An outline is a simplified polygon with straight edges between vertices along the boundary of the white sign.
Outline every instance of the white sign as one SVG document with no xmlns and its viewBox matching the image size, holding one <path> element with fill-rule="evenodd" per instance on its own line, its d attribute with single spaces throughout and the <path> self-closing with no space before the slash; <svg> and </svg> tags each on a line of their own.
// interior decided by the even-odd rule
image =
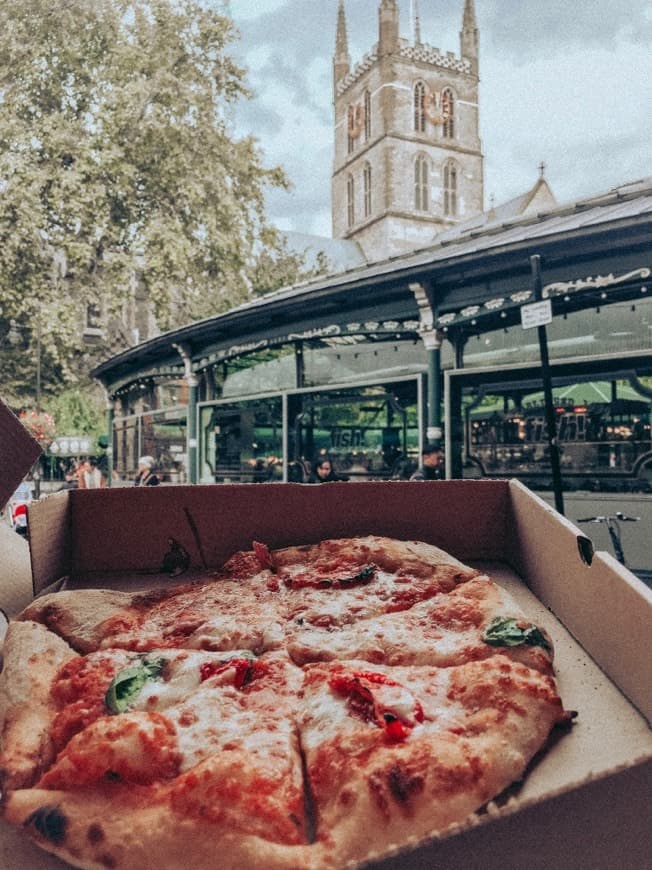
<svg viewBox="0 0 652 870">
<path fill-rule="evenodd" d="M 552 322 L 552 304 L 550 299 L 546 299 L 541 301 L 522 306 L 520 310 L 521 316 L 521 324 L 524 329 L 543 326 Z"/>
</svg>

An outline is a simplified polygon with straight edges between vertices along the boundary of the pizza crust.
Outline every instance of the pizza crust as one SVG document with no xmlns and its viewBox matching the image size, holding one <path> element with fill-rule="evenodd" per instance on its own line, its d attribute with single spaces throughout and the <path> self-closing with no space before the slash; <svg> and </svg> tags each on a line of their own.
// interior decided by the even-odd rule
<svg viewBox="0 0 652 870">
<path fill-rule="evenodd" d="M 50 696 L 50 686 L 60 667 L 76 655 L 66 642 L 37 622 L 11 622 L 4 643 L 4 667 L 0 677 L 0 743 L 2 747 L 0 774 L 0 786 L 3 791 L 30 786 L 45 766 L 52 763 L 54 756 L 49 737 L 49 730 L 57 710 Z"/>
<path fill-rule="evenodd" d="M 105 870 L 110 867 L 126 870 L 142 870 L 146 867 L 155 867 L 159 870 L 177 870 L 181 867 L 212 868 L 219 862 L 220 870 L 265 869 L 280 870 L 324 867 L 329 865 L 315 859 L 315 850 L 309 846 L 287 846 L 237 831 L 229 831 L 214 823 L 195 817 L 185 818 L 175 813 L 167 803 L 151 805 L 138 800 L 138 795 L 116 794 L 107 789 L 85 790 L 79 793 L 33 789 L 10 793 L 3 813 L 9 822 L 24 827 L 43 849 L 84 870 Z"/>
<path fill-rule="evenodd" d="M 117 616 L 137 599 L 138 594 L 109 590 L 84 590 L 52 593 L 39 598 L 19 615 L 20 620 L 39 622 L 48 627 L 51 632 L 67 639 L 76 651 L 86 653 L 98 648 L 103 635 L 103 626 L 105 622 Z"/>
</svg>

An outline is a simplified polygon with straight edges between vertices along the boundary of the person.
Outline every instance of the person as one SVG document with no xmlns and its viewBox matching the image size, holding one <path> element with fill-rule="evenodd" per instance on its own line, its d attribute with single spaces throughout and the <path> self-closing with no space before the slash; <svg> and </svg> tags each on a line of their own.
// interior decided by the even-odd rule
<svg viewBox="0 0 652 870">
<path fill-rule="evenodd" d="M 440 445 L 436 443 L 425 444 L 422 450 L 422 462 L 409 478 L 411 480 L 439 480 L 444 478 L 444 454 Z"/>
<path fill-rule="evenodd" d="M 74 468 L 69 468 L 64 473 L 64 482 L 59 486 L 58 491 L 63 491 L 73 489 L 77 489 L 79 486 L 79 481 L 76 472 Z"/>
<path fill-rule="evenodd" d="M 26 537 L 28 532 L 27 525 L 27 507 L 32 501 L 32 494 L 30 484 L 25 480 L 20 483 L 9 502 L 9 514 L 10 522 L 15 531 L 21 536 Z"/>
<path fill-rule="evenodd" d="M 154 458 L 150 456 L 142 456 L 138 461 L 138 472 L 135 479 L 135 486 L 155 486 L 159 485 L 160 481 L 156 474 L 151 471 L 155 463 Z"/>
<path fill-rule="evenodd" d="M 308 479 L 308 483 L 324 483 L 338 481 L 344 481 L 349 478 L 337 474 L 334 470 L 331 459 L 327 456 L 322 456 L 315 461 L 311 474 Z"/>
<path fill-rule="evenodd" d="M 79 488 L 87 489 L 98 488 L 106 488 L 106 479 L 99 468 L 96 459 L 91 456 L 85 463 L 81 471 L 78 482 Z"/>
</svg>

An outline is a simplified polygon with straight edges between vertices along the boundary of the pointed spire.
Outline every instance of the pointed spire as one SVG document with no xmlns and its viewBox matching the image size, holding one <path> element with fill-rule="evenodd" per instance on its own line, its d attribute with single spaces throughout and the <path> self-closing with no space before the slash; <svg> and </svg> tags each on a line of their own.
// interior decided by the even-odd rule
<svg viewBox="0 0 652 870">
<path fill-rule="evenodd" d="M 477 30 L 477 24 L 474 6 L 474 0 L 465 0 L 465 4 L 463 16 L 463 30 Z"/>
<path fill-rule="evenodd" d="M 335 52 L 333 61 L 334 88 L 340 80 L 346 76 L 350 69 L 350 57 L 348 49 L 348 41 L 344 0 L 339 0 Z"/>
<path fill-rule="evenodd" d="M 474 5 L 474 0 L 465 0 L 462 28 L 460 35 L 461 56 L 471 61 L 472 70 L 476 75 L 478 72 L 479 42 L 479 34 Z"/>
<path fill-rule="evenodd" d="M 392 54 L 397 49 L 399 41 L 399 9 L 396 0 L 381 0 L 379 8 L 379 51 L 380 55 Z"/>
<path fill-rule="evenodd" d="M 344 5 L 344 0 L 339 0 L 337 23 L 337 29 L 335 55 L 338 56 L 348 56 L 348 42 L 346 22 L 346 17 Z"/>
<path fill-rule="evenodd" d="M 414 0 L 414 44 L 417 46 L 422 44 L 421 33 L 420 17 L 419 8 L 419 4 L 418 0 Z"/>
</svg>

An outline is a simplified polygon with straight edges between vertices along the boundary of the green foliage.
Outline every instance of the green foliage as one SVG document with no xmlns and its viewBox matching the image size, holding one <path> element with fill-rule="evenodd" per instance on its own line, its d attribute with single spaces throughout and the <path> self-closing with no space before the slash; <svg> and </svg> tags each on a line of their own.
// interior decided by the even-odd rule
<svg viewBox="0 0 652 870">
<path fill-rule="evenodd" d="M 320 251 L 317 255 L 314 267 L 310 268 L 306 264 L 306 256 L 289 249 L 286 241 L 273 229 L 267 228 L 262 236 L 263 244 L 254 264 L 251 280 L 252 291 L 257 294 L 263 294 L 295 283 L 299 280 L 308 280 L 327 273 L 329 269 L 329 265 L 326 255 Z"/>
<path fill-rule="evenodd" d="M 227 52 L 235 37 L 231 20 L 202 0 L 67 0 L 63 3 L 25 0 L 0 5 L 0 341 L 10 317 L 34 333 L 37 321 L 42 326 L 41 349 L 50 377 L 69 383 L 79 377 L 81 357 L 104 350 L 84 348 L 82 333 L 88 303 L 99 306 L 105 322 L 120 318 L 132 296 L 136 275 L 162 330 L 216 313 L 245 301 L 253 291 L 295 280 L 302 264 L 288 255 L 264 218 L 265 189 L 288 185 L 281 169 L 265 167 L 255 139 L 235 138 L 229 127 L 229 105 L 248 95 L 243 72 Z M 16 399 L 29 392 L 25 386 L 16 385 Z M 29 353 L 34 359 L 34 339 L 29 337 Z"/>
<path fill-rule="evenodd" d="M 106 412 L 101 401 L 93 390 L 69 389 L 62 391 L 59 395 L 48 401 L 47 408 L 56 421 L 57 434 L 64 435 L 91 435 L 96 439 L 107 430 Z"/>
</svg>

